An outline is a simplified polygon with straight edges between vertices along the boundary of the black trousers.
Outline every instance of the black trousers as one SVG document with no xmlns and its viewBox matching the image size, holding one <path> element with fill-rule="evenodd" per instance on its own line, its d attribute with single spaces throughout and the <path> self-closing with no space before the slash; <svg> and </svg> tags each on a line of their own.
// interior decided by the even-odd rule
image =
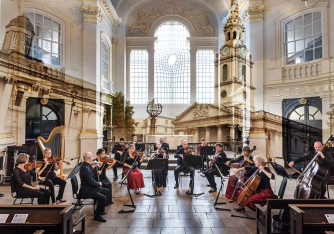
<svg viewBox="0 0 334 234">
<path fill-rule="evenodd" d="M 117 174 L 117 169 L 118 167 L 122 167 L 122 165 L 120 163 L 116 162 L 113 167 L 114 177 L 118 177 Z"/>
<path fill-rule="evenodd" d="M 107 204 L 107 199 L 109 192 L 109 190 L 105 188 L 101 187 L 95 191 L 90 193 L 90 198 L 91 198 L 97 201 L 98 205 L 97 204 L 96 215 L 100 215 L 105 211 L 105 207 Z"/>
<path fill-rule="evenodd" d="M 17 191 L 17 195 L 22 196 L 30 196 L 38 199 L 38 204 L 49 204 L 50 198 L 50 194 L 51 194 L 50 190 L 46 189 L 40 188 L 40 190 L 35 190 L 24 188 Z"/>
<path fill-rule="evenodd" d="M 327 181 L 326 180 L 322 182 L 321 189 L 321 198 L 320 196 L 321 199 L 324 198 L 327 190 L 327 186 L 325 185 L 327 185 Z"/>
<path fill-rule="evenodd" d="M 107 189 L 108 190 L 107 199 L 107 205 L 111 205 L 112 203 L 112 185 L 109 179 L 104 179 L 106 180 L 101 180 L 102 186 L 102 187 Z"/>
<path fill-rule="evenodd" d="M 155 179 L 156 185 L 158 187 L 162 187 L 160 186 L 166 187 L 166 180 L 167 176 L 168 168 L 164 168 L 160 169 L 153 169 L 152 172 Z"/>
<path fill-rule="evenodd" d="M 54 178 L 49 178 L 44 181 L 43 184 L 49 187 L 49 189 L 51 193 L 51 197 L 52 203 L 55 203 L 57 199 L 58 200 L 59 200 L 63 198 L 63 196 L 66 184 L 66 181 L 58 177 L 52 177 Z M 57 198 L 55 198 L 55 190 L 54 186 L 57 185 L 59 185 L 59 189 Z"/>
<path fill-rule="evenodd" d="M 185 170 L 189 172 L 190 174 L 191 179 L 194 179 L 194 173 L 195 171 L 193 167 L 187 166 L 182 163 L 183 164 L 181 164 L 177 167 L 174 169 L 174 175 L 176 183 L 178 184 L 178 175 L 181 171 Z"/>
<path fill-rule="evenodd" d="M 207 179 L 208 180 L 210 185 L 212 188 L 216 188 L 217 186 L 215 182 L 215 178 L 214 177 L 215 175 L 220 176 L 220 175 L 217 169 L 216 168 L 213 168 L 209 169 L 205 171 L 205 175 Z"/>
</svg>

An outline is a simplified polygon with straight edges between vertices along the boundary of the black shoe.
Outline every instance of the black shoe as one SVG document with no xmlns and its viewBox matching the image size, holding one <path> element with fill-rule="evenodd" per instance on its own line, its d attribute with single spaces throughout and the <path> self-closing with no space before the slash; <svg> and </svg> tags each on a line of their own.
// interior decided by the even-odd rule
<svg viewBox="0 0 334 234">
<path fill-rule="evenodd" d="M 101 222 L 105 222 L 108 221 L 101 216 L 102 215 L 98 215 L 94 217 L 94 220 Z"/>
<path fill-rule="evenodd" d="M 57 202 L 62 203 L 66 202 L 66 200 L 60 199 L 56 199 Z"/>
<path fill-rule="evenodd" d="M 179 186 L 178 182 L 176 185 L 175 183 L 174 189 L 178 188 Z"/>
<path fill-rule="evenodd" d="M 118 180 L 118 176 L 117 176 L 113 178 L 113 181 L 117 181 Z"/>
<path fill-rule="evenodd" d="M 108 212 L 103 212 L 102 215 L 106 215 L 107 213 Z"/>
<path fill-rule="evenodd" d="M 217 191 L 217 188 L 212 188 L 209 192 L 209 193 L 213 193 Z"/>
<path fill-rule="evenodd" d="M 209 184 L 207 184 L 207 187 L 211 187 L 211 185 Z"/>
<path fill-rule="evenodd" d="M 3 197 L 4 195 L 5 194 L 0 194 L 0 197 Z"/>
<path fill-rule="evenodd" d="M 234 210 L 236 211 L 245 212 L 245 208 L 244 207 L 242 208 L 235 208 Z"/>
</svg>

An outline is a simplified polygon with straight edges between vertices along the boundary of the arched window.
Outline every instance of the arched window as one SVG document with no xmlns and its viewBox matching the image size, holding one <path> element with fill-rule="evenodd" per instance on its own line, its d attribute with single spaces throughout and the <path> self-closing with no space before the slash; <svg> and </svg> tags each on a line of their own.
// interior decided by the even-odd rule
<svg viewBox="0 0 334 234">
<path fill-rule="evenodd" d="M 311 106 L 301 106 L 299 107 L 298 107 L 292 111 L 289 117 L 289 119 L 294 120 L 322 120 L 322 116 L 321 112 L 317 107 Z"/>
<path fill-rule="evenodd" d="M 196 79 L 197 83 L 196 87 L 197 97 L 197 102 L 200 103 L 213 103 L 214 101 L 214 74 L 215 66 L 214 68 L 215 55 L 213 50 L 198 50 L 196 56 Z"/>
<path fill-rule="evenodd" d="M 227 81 L 227 74 L 228 76 L 227 71 L 228 73 L 227 69 L 227 65 L 225 63 L 223 66 L 223 81 Z"/>
<path fill-rule="evenodd" d="M 190 46 L 187 37 L 191 37 L 189 31 L 185 25 L 178 21 L 171 20 L 163 23 L 156 29 L 154 36 L 158 38 L 155 43 L 154 68 L 155 79 L 154 84 L 154 96 L 158 103 L 190 103 Z"/>
<path fill-rule="evenodd" d="M 286 23 L 284 28 L 285 38 L 285 46 L 286 64 L 297 64 L 307 62 L 318 59 L 321 59 L 323 56 L 322 51 L 322 47 L 321 12 L 314 12 L 312 13 L 308 13 L 298 17 Z"/>
<path fill-rule="evenodd" d="M 109 89 L 108 85 L 109 83 L 110 75 L 110 47 L 107 41 L 103 39 L 101 41 L 101 71 L 102 87 L 106 89 Z"/>
<path fill-rule="evenodd" d="M 236 39 L 236 35 L 237 35 L 235 31 L 233 33 L 233 39 Z"/>
<path fill-rule="evenodd" d="M 246 81 L 246 66 L 244 65 L 242 65 L 242 79 L 245 83 Z"/>
<path fill-rule="evenodd" d="M 37 13 L 31 12 L 27 12 L 26 15 L 34 26 L 35 36 L 33 41 L 32 48 L 30 54 L 32 57 L 43 61 L 43 63 L 58 66 L 62 66 L 62 57 L 63 53 L 62 48 L 62 26 L 60 22 L 50 17 Z"/>
</svg>

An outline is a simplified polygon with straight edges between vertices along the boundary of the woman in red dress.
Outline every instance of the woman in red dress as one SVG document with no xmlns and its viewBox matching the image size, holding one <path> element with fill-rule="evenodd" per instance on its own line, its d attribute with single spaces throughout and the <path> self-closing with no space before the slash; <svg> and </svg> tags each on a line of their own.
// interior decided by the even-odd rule
<svg viewBox="0 0 334 234">
<path fill-rule="evenodd" d="M 135 145 L 131 144 L 130 143 L 128 150 L 129 151 L 124 153 L 126 158 L 124 170 L 125 175 L 127 174 L 133 164 L 133 168 L 127 178 L 127 184 L 128 188 L 133 189 L 138 196 L 139 194 L 139 189 L 145 187 L 143 178 L 143 174 L 141 172 L 138 168 L 138 164 L 139 166 L 143 161 L 145 157 L 145 155 L 141 156 L 141 157 L 136 155 L 135 149 Z M 137 162 L 136 163 L 136 164 L 133 163 Z"/>
<path fill-rule="evenodd" d="M 236 173 L 240 171 L 246 170 L 251 175 L 257 171 L 257 175 L 261 176 L 261 181 L 253 195 L 250 196 L 246 204 L 246 206 L 255 211 L 256 209 L 255 203 L 256 204 L 261 204 L 259 205 L 263 206 L 266 204 L 268 199 L 274 198 L 276 197 L 273 192 L 271 188 L 270 179 L 274 180 L 275 179 L 275 175 L 271 172 L 269 168 L 264 166 L 265 164 L 265 158 L 261 155 L 259 155 L 254 157 L 254 161 L 255 167 L 245 167 L 237 169 L 234 172 Z M 245 209 L 239 207 L 235 210 L 240 211 Z"/>
</svg>

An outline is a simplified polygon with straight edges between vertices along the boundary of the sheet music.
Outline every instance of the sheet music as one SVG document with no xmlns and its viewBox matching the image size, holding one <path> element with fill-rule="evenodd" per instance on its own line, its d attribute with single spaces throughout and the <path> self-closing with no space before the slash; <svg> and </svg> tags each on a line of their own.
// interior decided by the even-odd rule
<svg viewBox="0 0 334 234">
<path fill-rule="evenodd" d="M 327 217 L 328 223 L 334 223 L 334 214 L 325 214 L 326 219 Z"/>
<path fill-rule="evenodd" d="M 9 215 L 10 214 L 0 214 L 0 223 L 5 223 Z"/>
<path fill-rule="evenodd" d="M 15 214 L 11 223 L 25 223 L 27 219 L 28 215 L 29 214 Z"/>
</svg>

